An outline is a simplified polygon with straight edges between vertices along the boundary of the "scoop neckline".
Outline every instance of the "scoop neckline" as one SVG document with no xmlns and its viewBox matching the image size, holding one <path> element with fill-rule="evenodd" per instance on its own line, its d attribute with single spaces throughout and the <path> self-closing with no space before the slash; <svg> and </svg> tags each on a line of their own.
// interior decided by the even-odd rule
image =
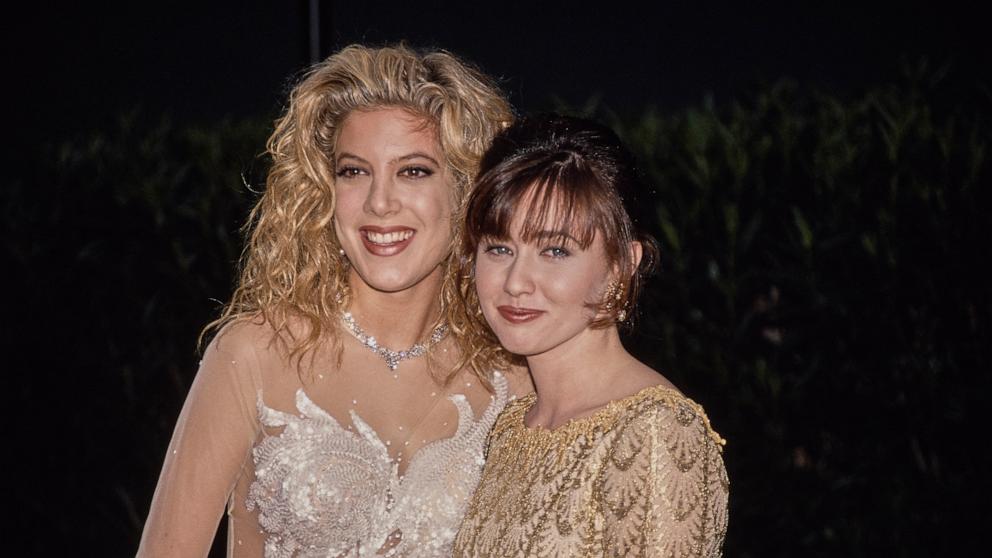
<svg viewBox="0 0 992 558">
<path fill-rule="evenodd" d="M 614 417 L 618 410 L 625 408 L 638 401 L 647 398 L 649 394 L 657 393 L 671 399 L 676 399 L 690 403 L 694 408 L 699 406 L 676 389 L 660 384 L 655 385 L 647 386 L 629 395 L 609 401 L 589 415 L 573 418 L 554 428 L 549 428 L 542 426 L 528 426 L 525 421 L 525 416 L 537 401 L 537 393 L 532 393 L 520 399 L 521 409 L 518 416 L 519 425 L 525 432 L 538 435 L 559 435 L 577 430 L 586 431 Z"/>
</svg>

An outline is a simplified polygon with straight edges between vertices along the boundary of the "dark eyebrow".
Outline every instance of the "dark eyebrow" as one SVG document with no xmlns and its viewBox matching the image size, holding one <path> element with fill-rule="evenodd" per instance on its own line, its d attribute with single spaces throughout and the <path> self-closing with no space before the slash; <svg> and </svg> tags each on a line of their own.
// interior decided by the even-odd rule
<svg viewBox="0 0 992 558">
<path fill-rule="evenodd" d="M 421 158 L 426 159 L 436 166 L 440 167 L 441 165 L 434 157 L 422 152 L 414 152 L 394 159 L 392 162 L 401 162 Z M 336 164 L 340 162 L 343 159 L 354 159 L 363 164 L 371 166 L 371 163 L 361 157 L 348 152 L 342 152 L 337 155 Z"/>
<path fill-rule="evenodd" d="M 579 246 L 580 244 L 577 239 L 568 232 L 561 230 L 543 230 L 535 233 L 533 236 L 536 240 L 540 240 L 563 239 L 572 242 Z"/>
<path fill-rule="evenodd" d="M 394 160 L 397 162 L 407 161 L 412 159 L 423 158 L 428 160 L 436 166 L 441 167 L 440 163 L 433 157 L 425 153 L 421 152 L 415 152 L 400 157 Z"/>
<path fill-rule="evenodd" d="M 343 159 L 349 158 L 354 159 L 366 165 L 370 165 L 370 163 L 364 159 L 356 155 L 346 152 L 342 152 L 338 154 L 336 160 L 336 164 L 339 163 Z"/>
</svg>

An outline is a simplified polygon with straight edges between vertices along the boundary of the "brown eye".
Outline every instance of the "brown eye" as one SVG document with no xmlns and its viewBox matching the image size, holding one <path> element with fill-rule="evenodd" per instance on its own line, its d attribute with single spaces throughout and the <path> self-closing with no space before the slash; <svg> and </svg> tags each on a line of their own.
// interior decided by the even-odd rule
<svg viewBox="0 0 992 558">
<path fill-rule="evenodd" d="M 430 177 L 434 174 L 433 170 L 421 166 L 405 167 L 400 172 L 401 176 L 417 179 Z"/>
<path fill-rule="evenodd" d="M 364 171 L 357 167 L 349 166 L 345 166 L 338 169 L 335 175 L 342 178 L 350 178 L 358 176 L 364 173 Z"/>
</svg>

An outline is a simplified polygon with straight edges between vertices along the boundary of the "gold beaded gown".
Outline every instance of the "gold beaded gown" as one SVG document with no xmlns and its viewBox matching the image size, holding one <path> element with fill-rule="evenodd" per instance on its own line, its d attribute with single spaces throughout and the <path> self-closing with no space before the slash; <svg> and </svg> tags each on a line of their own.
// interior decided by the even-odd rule
<svg viewBox="0 0 992 558">
<path fill-rule="evenodd" d="M 553 430 L 526 427 L 523 417 L 536 400 L 533 394 L 510 403 L 498 419 L 490 437 L 487 463 L 455 542 L 454 556 L 477 557 L 599 557 L 603 556 L 720 557 L 726 531 L 729 484 L 721 454 L 724 442 L 712 429 L 702 407 L 676 391 L 662 386 L 655 386 L 613 402 L 589 417 L 579 418 Z"/>
</svg>

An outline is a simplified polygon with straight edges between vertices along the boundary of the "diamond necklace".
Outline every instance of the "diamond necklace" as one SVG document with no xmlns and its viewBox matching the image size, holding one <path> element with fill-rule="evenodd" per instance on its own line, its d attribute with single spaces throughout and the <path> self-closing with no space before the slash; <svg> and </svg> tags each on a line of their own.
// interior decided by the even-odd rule
<svg viewBox="0 0 992 558">
<path fill-rule="evenodd" d="M 384 359 L 389 369 L 395 372 L 400 361 L 423 356 L 434 345 L 441 341 L 448 334 L 448 327 L 445 323 L 437 326 L 432 332 L 428 340 L 424 343 L 418 343 L 405 350 L 395 351 L 378 344 L 377 340 L 363 331 L 350 312 L 344 312 L 341 317 L 346 329 L 364 346 Z"/>
</svg>

